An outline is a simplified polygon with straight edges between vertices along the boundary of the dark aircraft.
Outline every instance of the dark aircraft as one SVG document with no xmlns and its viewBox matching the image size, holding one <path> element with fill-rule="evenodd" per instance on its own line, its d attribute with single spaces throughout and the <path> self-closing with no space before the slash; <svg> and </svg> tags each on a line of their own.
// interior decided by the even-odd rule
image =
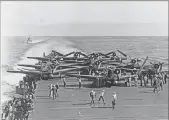
<svg viewBox="0 0 169 120">
<path fill-rule="evenodd" d="M 144 74 L 153 75 L 157 73 L 158 73 L 169 72 L 167 71 L 162 70 L 162 65 L 163 67 L 164 62 L 160 63 L 162 62 L 154 63 L 150 62 L 151 65 L 148 65 L 144 66 L 143 70 L 144 68 L 143 73 Z"/>
<path fill-rule="evenodd" d="M 120 71 L 121 73 L 120 69 L 113 69 L 109 68 L 111 69 L 106 69 L 107 72 L 103 73 L 105 72 L 100 72 L 99 74 L 97 69 L 97 73 L 94 73 L 97 75 L 87 75 L 75 74 L 71 74 L 67 73 L 66 75 L 70 77 L 86 78 L 96 80 L 94 81 L 98 80 L 102 79 L 100 80 L 104 81 L 104 87 L 105 85 L 108 86 L 106 85 L 110 86 L 114 84 L 116 82 L 114 81 L 119 81 L 124 80 L 130 77 L 135 77 L 136 75 L 140 75 L 141 72 L 148 58 L 148 55 L 147 57 L 143 63 L 139 70 L 137 70 L 137 74 L 131 75 L 120 75 Z"/>
<path fill-rule="evenodd" d="M 19 73 L 26 74 L 26 75 L 38 77 L 42 79 L 43 80 L 51 79 L 56 78 L 60 78 L 61 74 L 64 74 L 70 71 L 74 71 L 79 70 L 82 68 L 84 68 L 87 66 L 82 66 L 80 67 L 78 66 L 70 68 L 62 69 L 57 70 L 55 69 L 50 68 L 52 67 L 46 66 L 44 67 L 42 67 L 41 71 L 29 70 L 20 70 L 22 69 L 18 70 L 9 70 L 6 72 L 15 73 Z"/>
</svg>

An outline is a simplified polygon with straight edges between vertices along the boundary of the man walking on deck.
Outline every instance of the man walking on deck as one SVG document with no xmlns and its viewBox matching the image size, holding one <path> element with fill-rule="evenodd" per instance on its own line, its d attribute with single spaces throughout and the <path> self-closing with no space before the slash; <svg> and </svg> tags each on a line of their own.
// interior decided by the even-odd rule
<svg viewBox="0 0 169 120">
<path fill-rule="evenodd" d="M 55 97 L 57 97 L 58 96 L 59 98 L 58 89 L 59 89 L 59 85 L 58 82 L 55 86 Z"/>
<path fill-rule="evenodd" d="M 91 105 L 94 104 L 94 97 L 96 97 L 96 94 L 94 90 L 93 89 L 90 93 L 91 103 Z"/>
<path fill-rule="evenodd" d="M 163 82 L 162 77 L 157 78 L 159 79 L 160 90 L 163 90 Z"/>
<path fill-rule="evenodd" d="M 52 91 L 53 85 L 51 85 L 53 84 L 49 85 L 49 99 L 52 95 Z"/>
<path fill-rule="evenodd" d="M 100 100 L 102 99 L 104 104 L 105 104 L 104 97 L 103 98 L 105 90 L 102 90 L 99 96 L 99 100 L 98 100 L 100 104 Z"/>
<path fill-rule="evenodd" d="M 112 106 L 113 110 L 114 110 L 117 99 L 117 96 L 115 92 L 113 93 Z"/>
</svg>

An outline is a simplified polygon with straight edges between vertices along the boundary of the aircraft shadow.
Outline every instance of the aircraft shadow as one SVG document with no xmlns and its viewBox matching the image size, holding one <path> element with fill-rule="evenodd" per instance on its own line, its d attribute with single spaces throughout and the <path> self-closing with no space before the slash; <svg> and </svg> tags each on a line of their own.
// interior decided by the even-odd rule
<svg viewBox="0 0 169 120">
<path fill-rule="evenodd" d="M 49 96 L 36 96 L 36 99 L 50 99 Z"/>
<path fill-rule="evenodd" d="M 35 98 L 38 99 L 51 99 L 49 97 L 47 98 Z"/>
<path fill-rule="evenodd" d="M 43 103 L 56 103 L 57 102 L 54 98 L 54 100 L 51 98 L 48 99 L 51 101 L 45 101 L 39 102 L 35 101 L 35 103 L 40 103 L 38 104 Z"/>
<path fill-rule="evenodd" d="M 79 103 L 77 104 L 71 104 L 74 105 L 90 105 L 92 103 Z"/>
<path fill-rule="evenodd" d="M 61 102 L 59 103 L 64 102 L 72 102 L 70 101 L 62 101 L 56 100 L 56 102 Z"/>
<path fill-rule="evenodd" d="M 140 91 L 140 93 L 153 93 L 154 94 L 153 90 L 151 91 Z"/>
<path fill-rule="evenodd" d="M 153 88 L 153 86 L 140 86 L 137 88 Z"/>
<path fill-rule="evenodd" d="M 36 98 L 40 97 L 38 98 L 42 97 L 45 98 L 49 98 L 49 96 L 36 96 Z"/>
<path fill-rule="evenodd" d="M 89 88 L 93 87 L 92 86 L 91 84 L 82 84 L 82 87 Z M 72 87 L 79 88 L 79 85 L 66 85 L 66 88 Z M 61 87 L 65 87 L 63 85 L 59 85 Z"/>
</svg>

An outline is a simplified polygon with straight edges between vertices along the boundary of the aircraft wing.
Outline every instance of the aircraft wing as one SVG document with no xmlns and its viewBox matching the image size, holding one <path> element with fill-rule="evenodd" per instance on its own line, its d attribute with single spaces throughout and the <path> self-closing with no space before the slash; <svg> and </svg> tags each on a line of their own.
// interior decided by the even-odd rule
<svg viewBox="0 0 169 120">
<path fill-rule="evenodd" d="M 18 64 L 18 66 L 31 67 L 35 68 L 39 68 L 40 70 L 41 66 L 42 65 L 35 65 L 23 64 Z"/>
<path fill-rule="evenodd" d="M 135 77 L 137 75 L 126 75 L 124 76 L 119 76 L 119 80 L 125 79 L 131 77 Z"/>
<path fill-rule="evenodd" d="M 64 55 L 63 57 L 65 57 L 75 53 L 76 52 L 71 52 L 69 53 Z"/>
<path fill-rule="evenodd" d="M 66 69 L 56 70 L 53 73 L 55 75 L 55 74 L 59 74 L 59 73 L 65 73 L 70 71 L 78 70 L 82 68 L 85 68 L 81 66 L 76 66 L 72 68 L 66 68 Z M 86 67 L 86 66 L 85 67 Z"/>
<path fill-rule="evenodd" d="M 40 70 L 32 69 L 21 68 L 23 69 L 16 68 L 19 70 L 24 71 L 24 70 L 31 71 L 38 71 Z"/>
<path fill-rule="evenodd" d="M 89 75 L 85 75 L 73 74 L 66 74 L 66 76 L 73 77 L 78 77 L 92 79 L 103 78 L 103 76 L 97 76 Z"/>
<path fill-rule="evenodd" d="M 139 71 L 139 69 L 135 69 L 123 68 L 119 68 L 123 70 L 134 71 Z"/>
<path fill-rule="evenodd" d="M 80 52 L 80 56 L 81 55 L 88 58 L 88 55 L 85 53 Z"/>
<path fill-rule="evenodd" d="M 159 73 L 165 73 L 169 74 L 169 71 L 167 70 L 163 71 L 159 71 Z"/>
<path fill-rule="evenodd" d="M 78 69 L 89 68 L 89 66 L 71 66 Z"/>
<path fill-rule="evenodd" d="M 51 50 L 56 53 L 60 56 L 63 56 L 63 54 L 59 52 L 55 51 L 57 50 Z"/>
<path fill-rule="evenodd" d="M 88 58 L 83 57 L 79 58 L 71 57 L 64 57 L 63 60 L 88 60 Z"/>
<path fill-rule="evenodd" d="M 119 50 L 116 50 L 125 57 L 126 57 L 128 56 Z"/>
<path fill-rule="evenodd" d="M 146 65 L 142 68 L 147 70 L 150 69 L 154 69 L 153 65 Z"/>
<path fill-rule="evenodd" d="M 102 63 L 102 64 L 106 64 L 111 65 L 120 66 L 122 64 L 118 62 L 109 62 L 105 61 L 103 62 Z"/>
<path fill-rule="evenodd" d="M 29 59 L 34 59 L 47 61 L 49 60 L 49 58 L 43 57 L 26 57 Z"/>
<path fill-rule="evenodd" d="M 107 62 L 118 63 L 122 61 L 117 60 L 112 60 L 109 58 L 102 58 L 99 60 L 103 60 L 103 62 Z"/>
<path fill-rule="evenodd" d="M 85 63 L 82 61 L 76 61 L 75 59 L 73 60 L 63 60 L 63 62 L 68 63 Z"/>
<path fill-rule="evenodd" d="M 18 71 L 14 70 L 10 71 L 10 70 L 6 72 L 14 73 L 18 73 L 30 75 L 40 75 L 42 73 L 39 71 L 26 71 L 22 70 Z"/>
<path fill-rule="evenodd" d="M 68 67 L 66 66 L 70 67 L 69 66 L 77 65 L 77 63 L 72 63 L 68 64 L 70 63 L 62 64 L 64 63 L 60 64 L 57 66 L 64 67 Z"/>
</svg>

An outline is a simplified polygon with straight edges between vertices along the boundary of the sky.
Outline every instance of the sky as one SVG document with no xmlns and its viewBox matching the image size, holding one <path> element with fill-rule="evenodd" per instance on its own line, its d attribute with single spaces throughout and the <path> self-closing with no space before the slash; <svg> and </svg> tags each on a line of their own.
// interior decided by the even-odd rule
<svg viewBox="0 0 169 120">
<path fill-rule="evenodd" d="M 41 35 L 45 33 L 48 35 L 62 35 L 58 34 L 56 33 L 62 31 L 67 31 L 62 33 L 64 35 L 78 35 L 80 31 L 80 35 L 87 35 L 85 31 L 89 31 L 90 35 L 103 35 L 107 35 L 106 32 L 111 35 L 118 35 L 124 36 L 129 35 L 135 36 L 140 35 L 157 35 L 158 32 L 160 37 L 160 35 L 168 35 L 168 1 L 1 1 L 1 18 L 2 34 L 7 35 L 15 34 L 18 35 L 29 35 L 27 34 Z M 130 29 L 131 33 L 125 33 Z M 51 32 L 47 34 L 46 29 Z M 35 32 L 30 32 L 33 28 Z M 119 29 L 119 33 L 115 30 Z M 143 34 L 140 32 L 143 31 Z M 78 34 L 76 33 L 78 30 Z M 112 33 L 110 31 L 111 29 Z M 116 31 L 116 34 L 114 32 Z"/>
</svg>

